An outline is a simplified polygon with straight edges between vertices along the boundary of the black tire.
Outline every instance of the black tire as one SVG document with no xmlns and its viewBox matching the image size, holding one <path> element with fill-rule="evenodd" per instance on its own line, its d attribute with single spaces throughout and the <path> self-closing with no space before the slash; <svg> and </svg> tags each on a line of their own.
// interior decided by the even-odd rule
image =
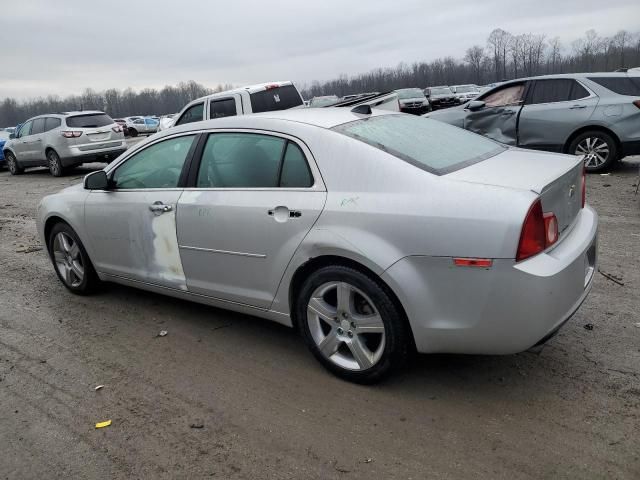
<svg viewBox="0 0 640 480">
<path fill-rule="evenodd" d="M 128 130 L 129 136 L 133 137 L 137 137 L 138 135 L 138 131 L 134 128 L 129 128 Z"/>
<path fill-rule="evenodd" d="M 47 246 L 48 252 L 57 276 L 64 286 L 70 291 L 75 294 L 82 295 L 86 295 L 95 291 L 101 283 L 97 275 L 90 259 L 82 243 L 73 229 L 67 224 L 63 222 L 59 222 L 53 226 L 49 235 Z M 79 284 L 75 285 L 71 284 L 64 278 L 56 261 L 54 254 L 54 245 L 56 237 L 60 232 L 70 237 L 78 247 L 78 255 L 82 262 L 84 273 L 82 280 Z"/>
<path fill-rule="evenodd" d="M 61 160 L 58 154 L 53 150 L 48 150 L 46 154 L 48 167 L 50 172 L 52 176 L 56 177 L 60 177 L 64 175 L 65 169 L 62 164 Z"/>
<path fill-rule="evenodd" d="M 611 168 L 618 159 L 619 152 L 617 143 L 611 135 L 605 132 L 597 130 L 591 130 L 582 133 L 573 139 L 568 149 L 568 153 L 576 155 L 586 154 L 585 161 L 585 170 L 588 172 L 596 172 L 605 171 Z M 605 150 L 598 152 L 588 149 L 587 146 L 591 142 L 598 142 L 597 145 L 606 144 L 606 156 L 603 162 L 601 159 Z"/>
<path fill-rule="evenodd" d="M 7 163 L 7 167 L 9 171 L 12 175 L 19 175 L 24 173 L 24 168 L 20 167 L 15 156 L 10 152 L 5 153 L 5 159 Z"/>
<path fill-rule="evenodd" d="M 372 384 L 378 382 L 394 371 L 402 367 L 412 350 L 413 343 L 408 323 L 393 300 L 389 291 L 379 280 L 350 267 L 336 265 L 321 268 L 310 275 L 303 283 L 294 303 L 294 314 L 299 329 L 308 347 L 319 362 L 328 370 L 339 377 L 352 382 L 363 384 Z M 356 370 L 343 367 L 337 364 L 321 352 L 311 330 L 307 309 L 313 293 L 332 282 L 343 282 L 365 294 L 371 301 L 384 326 L 384 340 L 379 359 L 369 368 Z M 347 354 L 350 349 L 346 343 L 339 348 L 346 348 Z M 354 340 L 354 338 L 346 339 L 343 335 L 342 338 L 347 341 Z M 351 334 L 349 329 L 349 337 L 360 336 Z M 339 349 L 334 354 L 340 354 Z M 338 322 L 337 316 L 333 321 Z"/>
</svg>

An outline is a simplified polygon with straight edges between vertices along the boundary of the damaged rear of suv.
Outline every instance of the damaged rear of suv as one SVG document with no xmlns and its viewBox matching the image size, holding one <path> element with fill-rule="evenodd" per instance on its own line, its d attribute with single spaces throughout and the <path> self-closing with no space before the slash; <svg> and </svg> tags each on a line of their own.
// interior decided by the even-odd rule
<svg viewBox="0 0 640 480">
<path fill-rule="evenodd" d="M 3 150 L 11 175 L 22 174 L 25 168 L 43 166 L 47 166 L 53 176 L 61 176 L 69 169 L 84 163 L 97 162 L 111 162 L 127 149 L 122 126 L 118 125 L 109 115 L 99 111 L 83 111 L 41 115 L 27 120 L 4 146 Z"/>
</svg>

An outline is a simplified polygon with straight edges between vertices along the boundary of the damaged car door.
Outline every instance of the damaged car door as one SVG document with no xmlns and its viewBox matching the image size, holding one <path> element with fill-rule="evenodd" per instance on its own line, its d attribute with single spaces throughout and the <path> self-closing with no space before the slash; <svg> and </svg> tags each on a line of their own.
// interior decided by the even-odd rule
<svg viewBox="0 0 640 480">
<path fill-rule="evenodd" d="M 464 128 L 508 145 L 517 145 L 518 139 L 518 118 L 524 99 L 526 82 L 511 83 L 493 91 L 477 100 L 484 102 L 483 106 L 469 111 L 465 118 Z"/>
<path fill-rule="evenodd" d="M 162 286 L 186 290 L 186 283 L 178 249 L 176 230 L 176 207 L 183 190 L 181 183 L 186 161 L 192 155 L 196 134 L 183 134 L 155 142 L 134 153 L 109 173 L 109 188 L 105 190 L 92 190 L 85 201 L 86 229 L 89 233 L 93 254 L 92 260 L 97 271 L 108 274 Z"/>
<path fill-rule="evenodd" d="M 208 135 L 200 158 L 194 158 L 187 188 L 179 201 L 177 222 L 180 253 L 189 291 L 229 301 L 266 309 L 271 305 L 284 271 L 295 251 L 315 222 L 324 207 L 326 191 L 309 151 L 300 141 L 278 134 L 244 132 L 212 133 Z"/>
</svg>

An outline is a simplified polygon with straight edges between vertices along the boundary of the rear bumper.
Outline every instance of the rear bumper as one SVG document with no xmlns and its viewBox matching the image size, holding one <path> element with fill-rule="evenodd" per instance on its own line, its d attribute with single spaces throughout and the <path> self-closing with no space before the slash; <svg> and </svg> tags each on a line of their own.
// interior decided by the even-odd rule
<svg viewBox="0 0 640 480">
<path fill-rule="evenodd" d="M 382 276 L 399 297 L 409 318 L 418 351 L 426 353 L 509 354 L 527 350 L 559 329 L 576 311 L 588 295 L 597 266 L 597 215 L 590 207 L 582 209 L 572 229 L 554 249 L 518 263 L 509 259 L 496 259 L 490 269 L 455 267 L 450 257 L 405 257 L 387 270 Z"/>
<path fill-rule="evenodd" d="M 61 161 L 65 167 L 83 164 L 83 163 L 102 162 L 111 162 L 127 150 L 126 145 L 123 147 L 99 150 L 88 152 L 80 151 L 73 147 L 68 150 L 72 151 L 67 153 L 65 156 L 60 155 Z"/>
</svg>

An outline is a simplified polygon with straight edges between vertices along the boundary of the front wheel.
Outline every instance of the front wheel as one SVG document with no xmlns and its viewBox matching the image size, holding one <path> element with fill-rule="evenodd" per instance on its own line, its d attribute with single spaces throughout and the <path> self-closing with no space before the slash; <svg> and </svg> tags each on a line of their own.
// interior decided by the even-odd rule
<svg viewBox="0 0 640 480">
<path fill-rule="evenodd" d="M 618 153 L 618 149 L 617 144 L 610 134 L 600 131 L 588 131 L 583 133 L 574 139 L 569 147 L 569 153 L 576 155 L 584 155 L 585 171 L 592 172 L 608 170 L 617 159 Z"/>
<path fill-rule="evenodd" d="M 12 175 L 18 175 L 24 173 L 24 168 L 20 167 L 13 153 L 7 152 L 5 155 L 5 157 L 9 171 Z"/>
<path fill-rule="evenodd" d="M 48 245 L 49 254 L 54 266 L 57 276 L 67 289 L 76 294 L 84 295 L 93 292 L 100 282 L 84 247 L 74 230 L 67 223 L 58 223 L 53 227 L 49 236 Z"/>
<path fill-rule="evenodd" d="M 302 334 L 309 348 L 324 367 L 341 378 L 358 383 L 369 384 L 377 382 L 404 363 L 410 351 L 411 339 L 407 323 L 385 287 L 374 278 L 348 267 L 337 265 L 324 267 L 311 274 L 303 284 L 295 304 L 295 315 Z"/>
<path fill-rule="evenodd" d="M 61 160 L 58 154 L 54 150 L 50 150 L 46 153 L 48 165 L 51 175 L 58 177 L 62 176 L 64 173 L 64 168 L 62 164 Z"/>
<path fill-rule="evenodd" d="M 137 137 L 138 135 L 138 131 L 134 128 L 129 128 L 128 132 L 130 137 Z"/>
</svg>

